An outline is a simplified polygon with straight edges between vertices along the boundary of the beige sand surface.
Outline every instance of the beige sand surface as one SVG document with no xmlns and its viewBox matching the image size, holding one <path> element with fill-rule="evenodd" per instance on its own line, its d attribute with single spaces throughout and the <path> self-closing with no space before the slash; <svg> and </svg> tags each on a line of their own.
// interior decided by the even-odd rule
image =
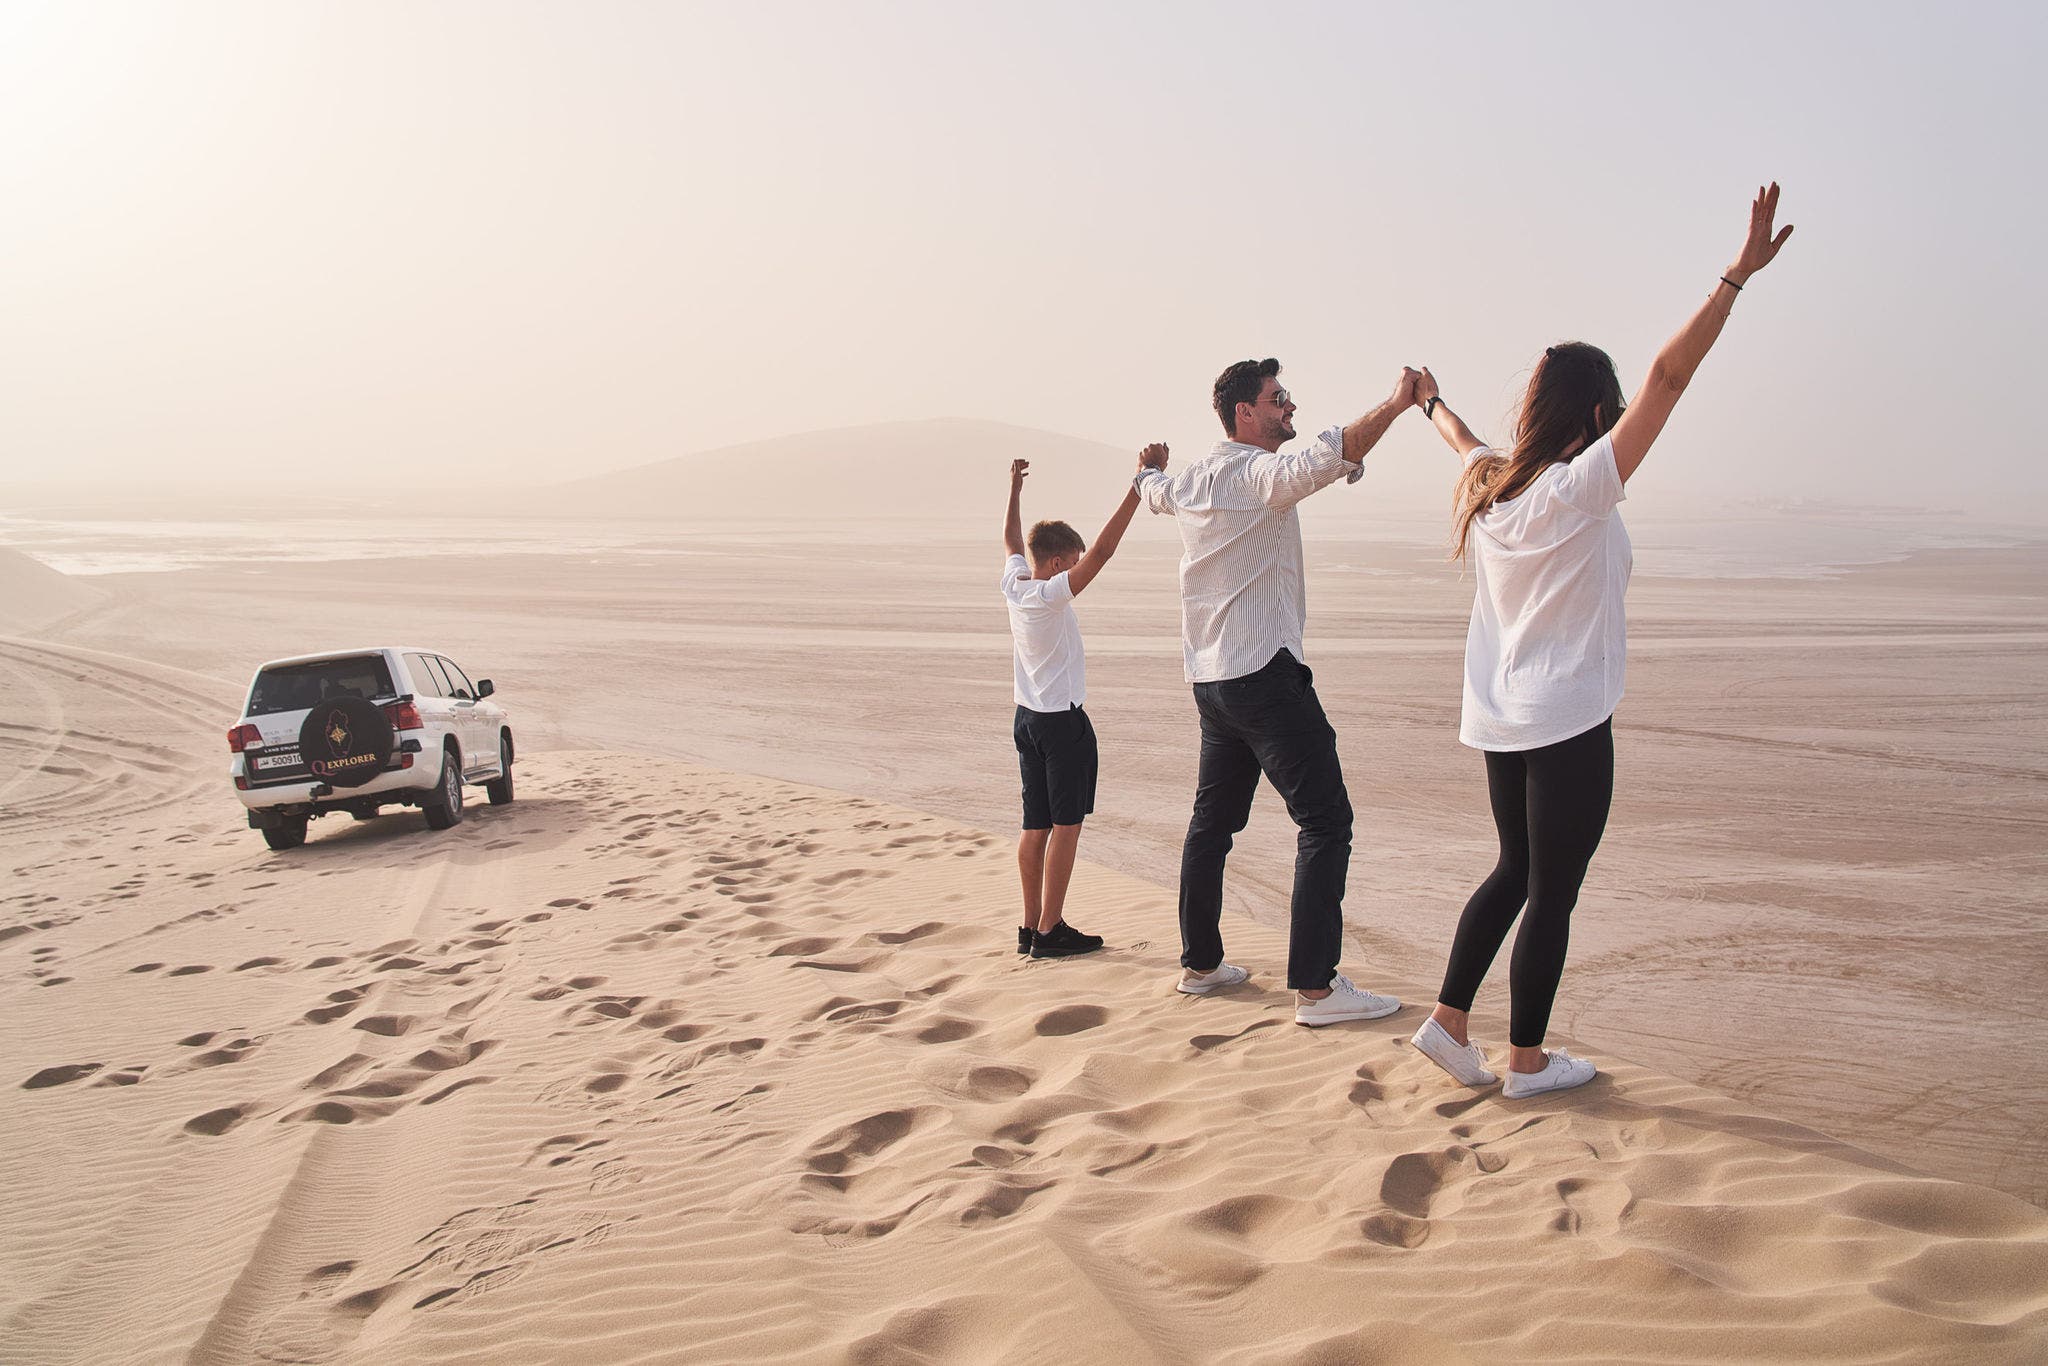
<svg viewBox="0 0 2048 1366">
<path fill-rule="evenodd" d="M 0 1136 L 0 1360 L 42 1362 L 1150 1361 L 1171 1362 L 1697 1361 L 2024 1362 L 2048 1352 L 2048 1213 L 1983 1187 L 1937 1180 L 1628 1062 L 1580 1093 L 1518 1104 L 1457 1088 L 1402 1042 L 1416 1015 L 1313 1032 L 1292 1026 L 1278 934 L 1244 923 L 1230 932 L 1254 982 L 1205 1001 L 1172 994 L 1171 893 L 1091 865 L 1080 869 L 1072 913 L 1117 946 L 1094 959 L 1034 964 L 1007 951 L 1008 840 L 869 799 L 641 756 L 557 749 L 523 764 L 519 800 L 430 835 L 414 813 L 321 823 L 304 850 L 273 857 L 196 771 L 212 764 L 215 679 L 117 656 L 9 642 L 0 651 L 13 728 L 0 734 L 14 780 L 0 813 L 13 878 L 0 914 L 0 1075 L 10 1095 Z"/>
<path fill-rule="evenodd" d="M 1604 1059 L 1625 1058 L 1751 1102 L 1912 1166 L 2048 1203 L 2048 937 L 2041 932 L 2048 845 L 2048 551 L 1941 551 L 1820 581 L 1660 579 L 1646 554 L 1631 593 L 1631 688 L 1617 720 L 1619 777 L 1614 816 L 1579 910 L 1557 1018 Z M 991 544 L 861 526 L 862 544 L 804 536 L 655 535 L 645 556 L 445 558 L 109 576 L 84 581 L 112 603 L 66 620 L 54 638 L 199 670 L 218 680 L 209 717 L 224 729 L 249 669 L 263 657 L 394 635 L 440 643 L 479 676 L 494 676 L 525 728 L 524 745 L 634 750 L 851 791 L 1002 833 L 1015 826 L 1007 651 Z M 1310 658 L 1339 737 L 1359 821 L 1347 914 L 1360 947 L 1346 962 L 1363 981 L 1396 977 L 1432 991 L 1459 907 L 1493 859 L 1480 763 L 1455 742 L 1460 650 L 1470 591 L 1433 551 L 1331 539 L 1310 543 Z M 1082 855 L 1156 886 L 1173 887 L 1195 758 L 1193 711 L 1178 671 L 1171 528 L 1143 520 L 1082 608 L 1106 778 Z M 1268 794 L 1233 857 L 1234 909 L 1277 925 L 1291 869 L 1293 830 Z M 1504 1005 L 1505 982 L 1493 981 L 1481 1004 Z"/>
<path fill-rule="evenodd" d="M 1005 637 L 985 543 L 813 544 L 795 536 L 707 543 L 697 553 L 256 566 L 39 584 L 15 605 L 54 626 L 0 641 L 0 838 L 12 876 L 0 910 L 0 1165 L 0 1361 L 430 1360 L 2031 1361 L 2048 1353 L 2047 951 L 2040 933 L 2048 620 L 2040 552 L 1944 552 L 1823 582 L 1638 580 L 1616 816 L 1578 917 L 1557 1027 L 1608 1074 L 1581 1094 L 1519 1105 L 1461 1091 L 1401 1043 L 1420 1013 L 1318 1033 L 1294 1028 L 1276 978 L 1292 828 L 1263 805 L 1234 860 L 1231 950 L 1260 971 L 1250 990 L 1199 1003 L 1172 994 L 1173 871 L 1193 766 L 1193 727 L 1174 652 L 1171 548 L 1141 534 L 1083 606 L 1107 776 L 1072 914 L 1116 946 L 1097 960 L 1031 965 L 1011 955 L 1013 782 Z M 1312 655 L 1360 810 L 1346 965 L 1365 981 L 1426 1002 L 1462 895 L 1491 859 L 1478 762 L 1453 739 L 1465 588 L 1426 553 L 1334 541 L 1312 546 Z M 435 837 L 412 814 L 318 823 L 305 850 L 270 855 L 226 794 L 224 731 L 255 661 L 338 641 L 432 641 L 499 685 L 522 733 L 521 800 Z M 1505 989 L 1481 995 L 1478 1036 L 1499 1041 Z"/>
</svg>

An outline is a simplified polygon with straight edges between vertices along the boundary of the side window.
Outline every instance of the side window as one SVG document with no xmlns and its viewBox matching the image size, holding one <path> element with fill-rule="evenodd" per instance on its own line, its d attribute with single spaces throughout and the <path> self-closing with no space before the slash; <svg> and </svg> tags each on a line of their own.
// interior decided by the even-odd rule
<svg viewBox="0 0 2048 1366">
<path fill-rule="evenodd" d="M 427 656 L 426 659 L 431 675 L 435 681 L 437 695 L 443 697 L 453 697 L 453 689 L 438 657 Z"/>
<path fill-rule="evenodd" d="M 458 667 L 444 657 L 435 657 L 444 671 L 450 684 L 450 696 L 465 700 L 474 700 L 476 695 L 474 687 Z"/>
<path fill-rule="evenodd" d="M 423 696 L 446 696 L 449 688 L 424 655 L 406 655 L 406 672 L 412 675 L 412 685 Z"/>
</svg>

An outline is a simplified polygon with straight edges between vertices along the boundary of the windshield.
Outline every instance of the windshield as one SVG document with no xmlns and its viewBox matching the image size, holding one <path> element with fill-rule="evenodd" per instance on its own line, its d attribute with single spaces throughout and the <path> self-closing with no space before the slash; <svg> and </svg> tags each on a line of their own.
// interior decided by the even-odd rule
<svg viewBox="0 0 2048 1366">
<path fill-rule="evenodd" d="M 383 655 L 362 655 L 298 664 L 275 666 L 261 670 L 252 689 L 247 714 L 257 716 L 309 709 L 322 701 L 343 698 L 374 700 L 396 696 Z"/>
</svg>

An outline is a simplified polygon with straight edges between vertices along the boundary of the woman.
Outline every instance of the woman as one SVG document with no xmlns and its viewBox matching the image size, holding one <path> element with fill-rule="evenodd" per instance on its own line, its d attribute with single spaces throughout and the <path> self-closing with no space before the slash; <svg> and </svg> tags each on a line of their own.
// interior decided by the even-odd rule
<svg viewBox="0 0 2048 1366">
<path fill-rule="evenodd" d="M 1416 402 L 1465 463 L 1456 498 L 1455 553 L 1475 565 L 1476 594 L 1467 643 L 1461 741 L 1484 752 L 1492 810 L 1500 841 L 1499 862 L 1461 914 L 1437 1007 L 1411 1042 L 1460 1082 L 1481 1087 L 1497 1080 L 1466 1033 L 1474 995 L 1518 914 L 1523 919 L 1512 956 L 1509 1072 L 1502 1094 L 1512 1098 L 1583 1085 L 1596 1074 L 1592 1063 L 1542 1046 L 1566 951 L 1570 914 L 1607 818 L 1613 783 L 1612 713 L 1623 692 L 1625 641 L 1623 598 L 1632 564 L 1631 544 L 1615 509 L 1751 276 L 1771 262 L 1793 229 L 1771 234 L 1780 190 L 1775 183 L 1756 195 L 1744 248 L 1698 311 L 1659 353 L 1634 401 L 1624 410 L 1613 362 L 1594 346 L 1574 342 L 1548 347 L 1528 382 L 1511 451 L 1488 448 L 1442 400 L 1428 370 L 1417 385 Z"/>
</svg>

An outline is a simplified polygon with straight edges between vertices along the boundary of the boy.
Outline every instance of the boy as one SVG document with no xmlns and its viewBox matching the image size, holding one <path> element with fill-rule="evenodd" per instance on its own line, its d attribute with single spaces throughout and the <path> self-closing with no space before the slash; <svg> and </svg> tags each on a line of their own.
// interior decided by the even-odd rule
<svg viewBox="0 0 2048 1366">
<path fill-rule="evenodd" d="M 1098 762 L 1096 737 L 1086 713 L 1083 647 L 1071 601 L 1091 583 L 1115 551 L 1140 501 L 1134 482 L 1090 551 L 1068 523 L 1041 521 L 1030 532 L 1028 547 L 1021 529 L 1020 496 L 1029 461 L 1013 460 L 1003 542 L 1008 553 L 1000 586 L 1008 607 L 1013 638 L 1015 719 L 1013 729 L 1022 778 L 1023 818 L 1018 853 L 1025 917 L 1018 933 L 1018 951 L 1039 960 L 1086 953 L 1102 947 L 1102 937 L 1081 933 L 1062 919 L 1062 912 L 1083 821 L 1093 808 Z M 1139 470 L 1166 468 L 1167 447 L 1156 443 L 1139 454 Z"/>
</svg>

